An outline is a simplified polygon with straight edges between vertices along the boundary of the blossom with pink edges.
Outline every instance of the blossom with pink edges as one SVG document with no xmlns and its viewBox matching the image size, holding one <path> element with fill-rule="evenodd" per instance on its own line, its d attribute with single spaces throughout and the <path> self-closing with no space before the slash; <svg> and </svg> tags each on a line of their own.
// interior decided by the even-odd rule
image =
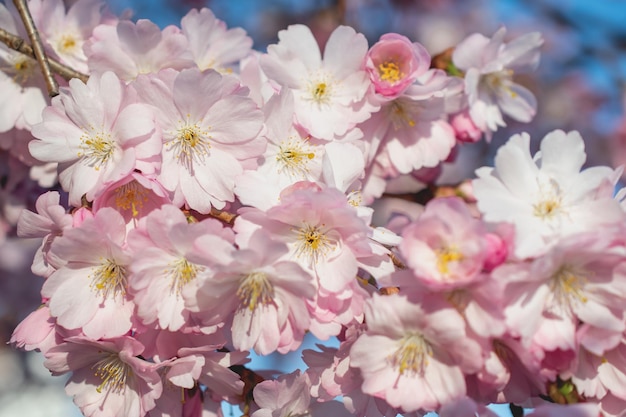
<svg viewBox="0 0 626 417">
<path fill-rule="evenodd" d="M 177 207 L 166 205 L 150 213 L 137 231 L 129 234 L 128 244 L 135 252 L 129 267 L 128 288 L 137 307 L 136 316 L 146 324 L 157 322 L 160 328 L 172 331 L 177 331 L 187 324 L 191 324 L 190 313 L 185 307 L 185 286 L 199 286 L 195 281 L 206 275 L 212 274 L 217 265 L 229 263 L 233 249 L 230 230 L 224 229 L 221 223 L 214 219 L 206 219 L 200 222 L 188 223 L 183 213 Z M 211 246 L 211 257 L 207 257 L 200 251 L 196 249 L 196 240 L 207 235 L 206 244 Z"/>
<path fill-rule="evenodd" d="M 429 69 L 431 60 L 430 55 L 422 45 L 416 42 L 412 42 L 405 36 L 393 33 L 388 33 L 381 36 L 379 41 L 370 48 L 366 57 L 366 69 L 370 76 L 376 92 L 386 99 L 393 99 L 399 95 L 421 75 Z"/>
<path fill-rule="evenodd" d="M 502 26 L 490 39 L 477 32 L 469 36 L 455 47 L 452 58 L 455 65 L 465 73 L 465 92 L 468 97 L 470 117 L 480 130 L 492 132 L 505 125 L 502 112 L 520 122 L 529 122 L 535 116 L 537 104 L 532 92 L 512 79 L 514 74 L 534 71 L 539 64 L 540 50 L 543 40 L 538 32 L 525 34 L 507 43 L 503 41 L 507 30 Z"/>
<path fill-rule="evenodd" d="M 133 84 L 142 100 L 153 107 L 162 136 L 162 167 L 157 179 L 172 195 L 172 203 L 178 206 L 184 205 L 202 213 L 207 213 L 214 207 L 221 209 L 230 201 L 234 200 L 234 186 L 236 177 L 243 172 L 244 160 L 253 160 L 262 154 L 266 146 L 266 140 L 260 135 L 263 124 L 262 114 L 255 103 L 247 97 L 247 91 L 234 76 L 224 76 L 213 70 L 201 72 L 195 68 L 179 72 L 171 70 L 163 71 L 155 75 L 139 77 Z"/>
<path fill-rule="evenodd" d="M 481 346 L 466 335 L 465 322 L 455 309 L 434 295 L 423 297 L 417 302 L 400 295 L 380 296 L 376 294 L 366 304 L 367 331 L 356 340 L 350 351 L 350 365 L 359 368 L 364 379 L 362 387 L 363 392 L 384 399 L 392 406 L 410 412 L 422 409 L 429 411 L 437 410 L 440 406 L 466 394 L 465 374 L 472 374 L 479 370 L 483 362 Z"/>
<path fill-rule="evenodd" d="M 86 220 L 78 227 L 64 230 L 63 235 L 52 242 L 49 255 L 59 267 L 48 277 L 42 288 L 42 297 L 49 299 L 50 314 L 57 319 L 58 324 L 68 329 L 81 329 L 86 336 L 96 339 L 124 336 L 131 328 L 133 314 L 135 306 L 127 294 L 128 266 L 132 256 L 124 246 L 126 235 L 126 225 L 120 214 L 111 208 L 103 208 L 92 218 Z"/>
<path fill-rule="evenodd" d="M 582 169 L 586 159 L 583 139 L 577 131 L 566 133 L 558 129 L 545 135 L 540 145 L 540 152 L 533 157 L 530 153 L 530 136 L 525 133 L 514 135 L 506 144 L 499 148 L 495 158 L 495 167 L 481 167 L 476 172 L 477 178 L 472 183 L 478 209 L 486 222 L 506 222 L 515 225 L 514 255 L 521 259 L 541 255 L 560 240 L 575 233 L 596 229 L 600 227 L 620 224 L 626 215 L 612 195 L 618 176 L 610 167 L 594 167 Z"/>
<path fill-rule="evenodd" d="M 134 93 L 113 72 L 107 72 L 100 76 L 91 76 L 86 85 L 78 79 L 72 79 L 68 90 L 63 91 L 44 112 L 42 122 L 34 127 L 32 131 L 37 140 L 33 140 L 29 147 L 33 156 L 42 161 L 59 163 L 59 182 L 69 193 L 69 203 L 80 207 L 83 194 L 90 201 L 108 185 L 125 177 L 136 169 L 146 173 L 154 173 L 159 161 L 160 145 L 153 114 L 148 106 L 136 102 Z"/>
<path fill-rule="evenodd" d="M 242 28 L 235 28 L 227 29 L 225 22 L 216 18 L 212 11 L 206 8 L 200 10 L 192 9 L 181 19 L 181 30 L 188 41 L 189 49 L 198 68 L 202 71 L 209 69 L 214 69 L 221 72 L 229 72 L 231 67 L 250 54 L 253 42 Z"/>
<path fill-rule="evenodd" d="M 261 67 L 268 77 L 282 86 L 292 90 L 295 98 L 295 113 L 297 122 L 314 137 L 329 141 L 346 135 L 358 123 L 365 121 L 376 107 L 368 102 L 367 94 L 371 84 L 369 77 L 364 69 L 364 62 L 368 47 L 365 37 L 346 26 L 339 26 L 331 35 L 324 49 L 323 58 L 319 47 L 309 28 L 303 25 L 292 25 L 278 33 L 279 43 L 268 47 L 268 54 L 261 57 Z"/>
<path fill-rule="evenodd" d="M 133 338 L 125 336 L 108 340 L 96 341 L 82 337 L 71 337 L 46 352 L 45 365 L 55 376 L 71 372 L 66 388 L 67 394 L 73 397 L 75 403 L 86 416 L 99 417 L 109 416 L 113 417 L 144 416 L 153 408 L 162 391 L 162 385 L 157 366 L 140 358 L 145 346 Z"/>
</svg>

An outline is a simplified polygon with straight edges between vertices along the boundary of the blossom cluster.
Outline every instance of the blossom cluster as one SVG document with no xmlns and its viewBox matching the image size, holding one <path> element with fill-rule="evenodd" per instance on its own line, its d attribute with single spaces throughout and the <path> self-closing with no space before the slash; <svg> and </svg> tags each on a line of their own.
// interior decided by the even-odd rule
<svg viewBox="0 0 626 417">
<path fill-rule="evenodd" d="M 371 46 L 363 35 L 344 25 L 335 29 L 322 49 L 306 25 L 290 25 L 264 53 L 252 50 L 252 41 L 242 29 L 229 29 L 207 9 L 190 11 L 178 25 L 161 29 L 149 20 L 127 21 L 102 12 L 100 1 L 80 0 L 67 10 L 60 0 L 28 2 L 49 55 L 90 76 L 87 82 L 72 78 L 46 106 L 34 60 L 2 48 L 0 58 L 12 72 L 0 72 L 0 124 L 1 137 L 12 137 L 16 155 L 30 162 L 31 176 L 43 183 L 59 182 L 62 192 L 49 191 L 38 197 L 35 211 L 22 210 L 17 226 L 20 237 L 42 239 L 31 270 L 43 279 L 40 306 L 15 329 L 11 342 L 21 349 L 42 351 L 46 367 L 55 375 L 71 373 L 65 389 L 85 416 L 220 416 L 223 400 L 239 407 L 248 416 L 417 416 L 433 410 L 445 417 L 494 416 L 485 404 L 503 401 L 534 408 L 533 416 L 620 416 L 626 407 L 625 317 L 626 259 L 624 193 L 613 194 L 621 171 L 605 167 L 585 168 L 585 145 L 578 132 L 553 131 L 542 139 L 539 152 L 532 154 L 528 134 L 516 134 L 497 151 L 493 167 L 479 168 L 475 179 L 457 187 L 453 196 L 438 195 L 423 205 L 388 197 L 427 188 L 463 144 L 491 138 L 507 118 L 528 123 L 538 108 L 533 94 L 513 77 L 537 68 L 542 38 L 536 32 L 507 41 L 504 27 L 490 37 L 474 33 L 456 46 L 445 69 L 433 67 L 429 51 L 401 34 L 387 33 Z M 321 340 L 336 338 L 340 347 L 304 351 L 305 370 L 276 376 L 246 368 L 250 350 L 260 355 L 297 351 L 307 332 Z M 0 4 L 0 25 L 19 34 L 16 11 Z"/>
</svg>

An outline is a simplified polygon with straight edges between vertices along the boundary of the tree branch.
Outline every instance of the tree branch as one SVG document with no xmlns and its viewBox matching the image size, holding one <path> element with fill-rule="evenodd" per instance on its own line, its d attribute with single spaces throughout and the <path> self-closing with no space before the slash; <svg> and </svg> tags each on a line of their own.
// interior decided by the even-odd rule
<svg viewBox="0 0 626 417">
<path fill-rule="evenodd" d="M 30 39 L 35 58 L 38 62 L 41 68 L 42 72 L 48 91 L 50 97 L 53 97 L 59 94 L 58 89 L 58 84 L 52 74 L 51 68 L 38 32 L 36 28 L 29 9 L 25 0 L 14 0 L 14 3 L 21 17 L 28 35 Z"/>
<path fill-rule="evenodd" d="M 33 48 L 20 37 L 12 34 L 1 28 L 0 29 L 0 42 L 4 43 L 9 48 L 34 59 L 36 59 Z M 77 78 L 85 82 L 88 80 L 89 76 L 79 72 L 53 59 L 48 58 L 50 68 L 52 71 L 68 81 L 73 78 Z"/>
</svg>

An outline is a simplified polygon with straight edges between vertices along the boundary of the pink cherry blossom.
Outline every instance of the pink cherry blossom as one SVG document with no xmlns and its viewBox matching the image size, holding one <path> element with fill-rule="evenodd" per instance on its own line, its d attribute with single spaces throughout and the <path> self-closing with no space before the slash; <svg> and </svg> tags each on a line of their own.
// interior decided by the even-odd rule
<svg viewBox="0 0 626 417">
<path fill-rule="evenodd" d="M 268 47 L 268 54 L 261 58 L 261 66 L 268 77 L 286 88 L 293 90 L 295 101 L 295 112 L 297 121 L 314 137 L 324 140 L 331 140 L 345 135 L 358 123 L 365 121 L 376 107 L 366 103 L 366 94 L 371 84 L 368 76 L 364 69 L 364 62 L 368 47 L 366 38 L 361 34 L 357 34 L 351 27 L 340 26 L 332 33 L 324 49 L 323 58 L 319 47 L 309 28 L 303 25 L 292 25 L 278 33 L 279 43 Z"/>
<path fill-rule="evenodd" d="M 59 344 L 62 340 L 56 329 L 60 329 L 56 324 L 54 319 L 50 315 L 49 308 L 45 304 L 28 315 L 14 330 L 9 343 L 13 344 L 15 347 L 23 349 L 27 351 L 36 350 L 46 353 L 51 348 Z M 69 336 L 69 332 L 65 332 L 64 336 Z"/>
<path fill-rule="evenodd" d="M 188 223 L 184 214 L 176 207 L 169 205 L 163 207 L 150 213 L 145 220 L 145 227 L 129 235 L 128 243 L 136 252 L 129 267 L 128 286 L 137 307 L 137 316 L 146 324 L 157 322 L 160 328 L 176 332 L 189 321 L 189 312 L 185 307 L 185 299 L 183 289 L 201 277 L 211 273 L 215 263 L 212 259 L 220 259 L 223 264 L 230 260 L 230 252 L 234 250 L 231 242 L 219 235 L 230 235 L 216 219 L 207 219 L 197 223 Z M 208 234 L 206 242 L 211 248 L 211 258 L 206 257 L 195 248 L 195 241 Z"/>
<path fill-rule="evenodd" d="M 380 110 L 367 121 L 359 126 L 370 144 L 368 159 L 374 159 L 383 166 L 390 165 L 391 170 L 396 171 L 395 175 L 406 174 L 425 167 L 430 168 L 435 167 L 448 158 L 456 140 L 454 131 L 447 121 L 446 96 L 455 92 L 457 82 L 440 70 L 431 70 L 426 72 L 394 99 L 384 102 Z"/>
<path fill-rule="evenodd" d="M 163 148 L 162 153 L 163 161 L 158 181 L 173 194 L 172 201 L 174 205 L 183 205 L 203 213 L 208 213 L 212 207 L 223 208 L 227 201 L 233 201 L 235 178 L 243 172 L 243 160 L 253 160 L 265 151 L 266 141 L 260 136 L 262 125 L 262 114 L 255 103 L 247 97 L 247 89 L 241 86 L 235 77 L 222 75 L 212 70 L 201 72 L 195 68 L 181 72 L 163 71 L 155 76 L 141 76 L 134 84 L 141 98 L 155 109 L 158 123 L 162 131 Z"/>
<path fill-rule="evenodd" d="M 26 238 L 43 238 L 41 245 L 36 252 L 32 268 L 33 273 L 47 278 L 58 267 L 49 262 L 53 261 L 48 255 L 51 245 L 55 238 L 61 236 L 64 230 L 71 227 L 73 222 L 71 215 L 67 213 L 64 207 L 60 205 L 60 193 L 52 191 L 43 194 L 37 199 L 36 206 L 37 214 L 27 210 L 23 210 L 20 215 L 17 226 L 18 236 Z"/>
<path fill-rule="evenodd" d="M 557 130 L 546 135 L 541 143 L 541 152 L 533 158 L 529 152 L 530 138 L 528 134 L 517 134 L 497 151 L 494 168 L 484 167 L 476 170 L 477 178 L 472 184 L 478 207 L 485 220 L 491 222 L 507 222 L 515 225 L 515 240 L 514 255 L 520 259 L 540 255 L 566 236 L 607 225 L 616 225 L 624 220 L 624 212 L 613 198 L 613 186 L 618 176 L 608 167 L 594 167 L 581 170 L 586 158 L 582 137 L 575 131 L 567 133 Z"/>
<path fill-rule="evenodd" d="M 100 76 L 91 76 L 86 85 L 77 79 L 70 80 L 70 88 L 53 100 L 53 105 L 44 109 L 43 122 L 33 127 L 33 135 L 39 139 L 30 142 L 30 151 L 38 160 L 59 163 L 59 181 L 70 194 L 70 204 L 80 207 L 82 195 L 86 195 L 90 201 L 108 185 L 123 178 L 136 169 L 149 173 L 154 172 L 160 148 L 153 115 L 148 106 L 133 101 L 133 92 L 121 82 L 114 73 L 108 72 Z"/>
<path fill-rule="evenodd" d="M 139 357 L 145 348 L 141 343 L 128 336 L 109 340 L 94 341 L 81 337 L 71 337 L 47 352 L 45 365 L 55 376 L 71 372 L 66 388 L 67 394 L 73 397 L 75 403 L 81 410 L 85 416 L 94 417 L 110 416 L 114 417 L 143 416 L 155 406 L 155 400 L 161 395 L 162 389 L 161 379 L 157 371 L 159 367 Z"/>
<path fill-rule="evenodd" d="M 299 183 L 281 195 L 281 203 L 264 212 L 251 210 L 243 212 L 236 222 L 235 231 L 243 230 L 248 222 L 254 225 L 252 229 L 262 227 L 271 234 L 272 238 L 288 244 L 290 259 L 296 261 L 316 274 L 320 286 L 330 292 L 341 292 L 355 279 L 358 267 L 357 259 L 371 255 L 372 250 L 365 240 L 370 233 L 370 229 L 357 214 L 356 210 L 348 203 L 345 195 L 333 188 L 313 188 L 306 183 Z"/>
<path fill-rule="evenodd" d="M 83 50 L 83 45 L 91 36 L 94 28 L 102 23 L 108 23 L 105 16 L 102 12 L 105 2 L 98 0 L 79 0 L 66 9 L 64 2 L 60 0 L 47 0 L 39 2 L 31 2 L 31 12 L 40 16 L 37 22 L 37 27 L 53 57 L 76 70 L 84 73 L 88 72 L 87 58 Z"/>
<path fill-rule="evenodd" d="M 0 132 L 6 132 L 15 127 L 22 129 L 29 129 L 35 124 L 41 121 L 41 112 L 46 105 L 46 99 L 44 95 L 44 83 L 36 61 L 25 55 L 13 50 L 2 44 L 0 48 L 0 89 L 2 93 L 0 97 Z M 0 27 L 8 32 L 24 38 L 28 38 L 14 4 L 10 2 L 6 4 L 0 4 Z M 39 16 L 35 13 L 34 20 Z"/>
<path fill-rule="evenodd" d="M 436 199 L 430 202 L 418 220 L 405 227 L 402 234 L 403 239 L 399 247 L 401 254 L 418 279 L 422 281 L 425 285 L 434 289 L 453 288 L 461 287 L 477 279 L 484 266 L 486 243 L 486 231 L 483 224 L 472 217 L 468 209 L 461 199 L 452 197 Z"/>
<path fill-rule="evenodd" d="M 102 74 L 108 71 L 113 71 L 121 80 L 129 81 L 134 79 L 141 74 L 155 73 L 164 68 L 171 68 L 179 70 L 195 66 L 185 37 L 176 26 L 168 26 L 162 30 L 153 22 L 140 18 L 136 23 L 129 21 L 119 21 L 116 26 L 103 24 L 96 27 L 90 40 L 85 45 L 84 50 L 87 56 L 89 69 L 92 74 Z"/>
<path fill-rule="evenodd" d="M 467 110 L 466 110 L 456 113 L 451 116 L 450 123 L 455 132 L 455 135 L 458 141 L 466 143 L 474 143 L 479 141 L 482 137 L 483 133 L 473 122 Z"/>
<path fill-rule="evenodd" d="M 393 33 L 387 33 L 382 36 L 378 42 L 371 47 L 367 54 L 366 61 L 366 68 L 374 85 L 376 92 L 387 99 L 393 99 L 399 95 L 421 75 L 429 69 L 431 60 L 430 55 L 420 43 L 412 43 L 407 37 Z"/>
<path fill-rule="evenodd" d="M 622 341 L 615 348 L 608 350 L 600 355 L 596 355 L 585 349 L 583 349 L 578 353 L 577 362 L 571 374 L 571 379 L 580 394 L 590 399 L 602 399 L 609 392 L 614 396 L 626 402 L 626 347 Z M 567 372 L 565 376 L 570 376 Z"/>
<path fill-rule="evenodd" d="M 620 249 L 612 249 L 612 240 L 608 231 L 597 231 L 574 236 L 558 245 L 549 252 L 531 263 L 503 265 L 492 272 L 494 276 L 506 284 L 505 293 L 505 311 L 507 323 L 513 334 L 520 336 L 526 341 L 532 338 L 535 343 L 549 351 L 557 349 L 566 350 L 577 350 L 575 334 L 577 328 L 581 323 L 620 334 L 624 331 L 624 314 L 622 310 L 622 301 L 626 294 L 626 276 L 622 265 L 623 257 L 620 253 Z"/>
<path fill-rule="evenodd" d="M 482 354 L 480 346 L 466 335 L 464 319 L 452 308 L 434 296 L 425 297 L 417 303 L 399 295 L 379 296 L 375 294 L 366 305 L 366 318 L 368 330 L 357 339 L 350 352 L 350 365 L 360 369 L 364 380 L 362 387 L 363 392 L 385 399 L 392 406 L 407 412 L 423 409 L 432 411 L 449 402 L 466 394 L 465 375 L 478 371 L 482 363 Z"/>
<path fill-rule="evenodd" d="M 513 74 L 533 71 L 539 63 L 539 49 L 543 42 L 540 34 L 535 32 L 521 36 L 507 43 L 503 42 L 507 30 L 502 26 L 491 39 L 477 33 L 471 35 L 457 45 L 453 53 L 453 62 L 457 67 L 465 72 L 465 92 L 468 96 L 470 117 L 481 131 L 495 131 L 502 126 L 506 126 L 502 116 L 503 112 L 517 121 L 528 122 L 535 116 L 537 104 L 534 95 L 526 88 L 512 80 Z"/>
<path fill-rule="evenodd" d="M 308 415 L 312 417 L 324 417 L 328 416 L 347 417 L 351 415 L 339 402 L 333 401 L 322 403 L 316 403 L 311 401 L 311 397 L 309 393 L 310 386 L 310 382 L 306 374 L 301 374 L 299 370 L 290 374 L 284 375 L 273 381 L 264 381 L 256 385 L 253 393 L 255 402 L 259 405 L 260 409 L 251 414 L 251 417 L 280 417 L 301 416 Z"/>
<path fill-rule="evenodd" d="M 138 172 L 132 172 L 130 175 L 110 185 L 99 195 L 95 197 L 92 206 L 94 213 L 104 207 L 111 207 L 121 213 L 129 227 L 135 227 L 140 219 L 146 216 L 152 211 L 170 202 L 168 193 L 157 181 L 147 177 Z"/>
<path fill-rule="evenodd" d="M 265 118 L 267 145 L 267 149 L 259 159 L 259 166 L 255 169 L 247 170 L 236 179 L 235 192 L 242 203 L 265 210 L 280 202 L 280 193 L 287 187 L 299 181 L 319 181 L 322 174 L 322 159 L 324 155 L 324 149 L 321 142 L 304 134 L 294 123 L 294 102 L 293 93 L 288 89 L 283 89 L 280 94 L 272 96 L 263 107 Z"/>
<path fill-rule="evenodd" d="M 85 220 L 80 227 L 63 230 L 63 235 L 53 241 L 49 254 L 60 265 L 45 282 L 42 288 L 42 296 L 49 299 L 50 314 L 57 319 L 58 324 L 68 329 L 81 329 L 86 336 L 96 339 L 104 337 L 115 337 L 122 336 L 130 330 L 134 304 L 127 296 L 127 268 L 131 258 L 130 253 L 123 247 L 126 235 L 126 225 L 120 214 L 111 208 L 102 208 L 94 218 Z"/>
<path fill-rule="evenodd" d="M 286 244 L 273 241 L 261 230 L 257 230 L 247 242 L 244 248 L 233 254 L 233 261 L 224 266 L 209 279 L 205 279 L 197 294 L 199 309 L 219 310 L 220 319 L 230 325 L 233 345 L 237 350 L 247 350 L 253 348 L 258 354 L 265 355 L 277 351 L 284 353 L 298 348 L 310 323 L 306 302 L 314 298 L 316 290 L 313 277 L 295 262 L 280 260 L 289 251 Z M 197 244 L 206 245 L 201 240 Z"/>
<path fill-rule="evenodd" d="M 188 40 L 190 50 L 194 60 L 200 70 L 213 69 L 223 72 L 228 72 L 229 67 L 237 63 L 251 52 L 252 40 L 242 28 L 226 29 L 226 23 L 216 18 L 212 11 L 203 7 L 200 11 L 193 9 L 182 18 L 181 23 L 182 32 Z"/>
</svg>

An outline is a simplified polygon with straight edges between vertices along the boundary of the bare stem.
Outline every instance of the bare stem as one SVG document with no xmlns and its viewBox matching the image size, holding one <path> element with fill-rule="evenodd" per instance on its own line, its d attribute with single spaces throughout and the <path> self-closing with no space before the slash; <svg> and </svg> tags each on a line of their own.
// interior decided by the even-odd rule
<svg viewBox="0 0 626 417">
<path fill-rule="evenodd" d="M 4 43 L 11 49 L 21 53 L 34 59 L 36 59 L 33 49 L 25 40 L 18 36 L 11 34 L 0 27 L 0 42 Z M 48 58 L 49 64 L 52 71 L 68 81 L 73 78 L 77 78 L 85 82 L 88 80 L 89 76 L 63 64 L 53 59 Z"/>
<path fill-rule="evenodd" d="M 34 55 L 40 66 L 48 91 L 50 97 L 53 97 L 59 94 L 58 89 L 58 84 L 52 74 L 51 68 L 38 32 L 36 28 L 29 9 L 26 0 L 14 0 L 14 3 L 20 15 L 25 27 L 27 33 L 31 42 Z"/>
</svg>

